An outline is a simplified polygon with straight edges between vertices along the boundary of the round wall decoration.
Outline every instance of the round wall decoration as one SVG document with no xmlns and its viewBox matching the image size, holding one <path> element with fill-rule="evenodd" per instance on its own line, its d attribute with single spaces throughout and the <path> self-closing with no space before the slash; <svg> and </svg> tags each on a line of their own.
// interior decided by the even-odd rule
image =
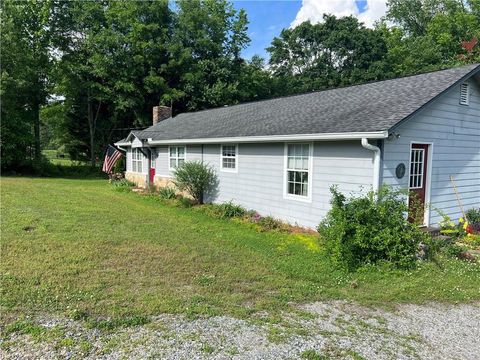
<svg viewBox="0 0 480 360">
<path fill-rule="evenodd" d="M 397 178 L 399 179 L 403 178 L 405 174 L 406 168 L 404 163 L 401 163 L 397 165 L 395 172 Z"/>
</svg>

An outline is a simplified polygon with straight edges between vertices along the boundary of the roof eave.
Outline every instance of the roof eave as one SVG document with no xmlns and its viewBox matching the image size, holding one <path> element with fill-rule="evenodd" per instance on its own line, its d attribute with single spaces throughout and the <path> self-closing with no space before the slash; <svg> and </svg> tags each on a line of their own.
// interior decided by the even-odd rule
<svg viewBox="0 0 480 360">
<path fill-rule="evenodd" d="M 388 131 L 363 132 L 343 133 L 298 134 L 286 135 L 245 136 L 243 137 L 229 137 L 207 138 L 181 139 L 155 140 L 151 138 L 147 139 L 147 144 L 152 145 L 187 144 L 230 143 L 244 143 L 267 142 L 303 141 L 355 140 L 358 140 L 363 138 L 374 139 L 384 139 L 388 137 Z"/>
<path fill-rule="evenodd" d="M 480 65 L 478 65 L 468 73 L 463 76 L 448 87 L 429 100 L 410 114 L 402 119 L 392 126 L 390 127 L 389 131 L 391 132 L 398 128 L 402 124 L 410 119 L 429 105 L 456 86 L 479 73 L 480 73 Z"/>
</svg>

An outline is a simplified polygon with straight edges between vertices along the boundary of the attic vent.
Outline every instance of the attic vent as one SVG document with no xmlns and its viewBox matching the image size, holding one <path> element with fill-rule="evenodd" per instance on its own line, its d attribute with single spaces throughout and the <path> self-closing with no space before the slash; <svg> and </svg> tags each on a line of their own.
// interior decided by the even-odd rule
<svg viewBox="0 0 480 360">
<path fill-rule="evenodd" d="M 469 105 L 469 84 L 467 83 L 463 83 L 460 87 L 460 104 L 463 105 Z"/>
</svg>

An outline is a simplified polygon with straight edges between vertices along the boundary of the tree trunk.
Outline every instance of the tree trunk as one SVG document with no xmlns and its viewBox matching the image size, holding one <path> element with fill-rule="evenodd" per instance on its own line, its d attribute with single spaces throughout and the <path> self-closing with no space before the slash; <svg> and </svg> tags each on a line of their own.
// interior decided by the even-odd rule
<svg viewBox="0 0 480 360">
<path fill-rule="evenodd" d="M 40 105 L 38 99 L 35 99 L 33 106 L 33 111 L 34 133 L 34 155 L 35 161 L 39 162 L 41 158 L 40 132 Z"/>
<path fill-rule="evenodd" d="M 94 167 L 96 166 L 95 149 L 95 138 L 96 126 L 102 102 L 98 101 L 97 109 L 94 115 L 93 110 L 92 99 L 89 88 L 87 97 L 88 117 L 89 130 L 90 144 L 90 158 L 91 166 Z"/>
<path fill-rule="evenodd" d="M 88 91 L 87 103 L 88 113 L 89 136 L 90 138 L 90 162 L 92 167 L 95 167 L 96 165 L 95 153 L 94 148 L 94 130 L 95 132 L 94 126 L 92 108 L 90 93 L 90 91 Z"/>
</svg>

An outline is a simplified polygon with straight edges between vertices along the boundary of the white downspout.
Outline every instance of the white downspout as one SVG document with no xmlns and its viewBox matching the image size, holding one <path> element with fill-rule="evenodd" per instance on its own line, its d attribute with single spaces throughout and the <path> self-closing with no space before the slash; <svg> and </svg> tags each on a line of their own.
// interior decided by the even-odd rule
<svg viewBox="0 0 480 360">
<path fill-rule="evenodd" d="M 373 167 L 374 165 L 373 174 L 373 184 L 372 182 L 373 190 L 374 192 L 378 192 L 380 185 L 380 170 L 381 156 L 381 152 L 380 148 L 376 146 L 369 143 L 367 138 L 362 138 L 361 143 L 363 147 L 374 152 Z"/>
</svg>

